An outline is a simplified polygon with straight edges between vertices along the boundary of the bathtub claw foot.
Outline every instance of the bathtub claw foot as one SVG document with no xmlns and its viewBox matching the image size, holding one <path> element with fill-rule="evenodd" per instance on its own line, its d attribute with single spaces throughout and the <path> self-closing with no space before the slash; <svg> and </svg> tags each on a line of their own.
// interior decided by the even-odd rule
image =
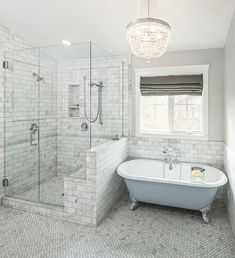
<svg viewBox="0 0 235 258">
<path fill-rule="evenodd" d="M 131 202 L 132 202 L 130 206 L 131 211 L 132 210 L 135 210 L 139 205 L 139 203 L 134 197 L 130 195 Z"/>
<path fill-rule="evenodd" d="M 209 222 L 208 212 L 210 211 L 211 207 L 211 205 L 208 206 L 201 210 L 202 216 L 205 223 L 208 224 Z"/>
<path fill-rule="evenodd" d="M 209 216 L 208 218 L 207 214 L 202 214 L 204 222 L 207 224 L 209 223 Z"/>
</svg>

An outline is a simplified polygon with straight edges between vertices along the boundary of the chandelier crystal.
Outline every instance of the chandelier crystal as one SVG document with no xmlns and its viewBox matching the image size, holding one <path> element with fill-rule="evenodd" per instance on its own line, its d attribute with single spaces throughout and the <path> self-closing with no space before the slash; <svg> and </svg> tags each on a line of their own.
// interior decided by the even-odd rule
<svg viewBox="0 0 235 258">
<path fill-rule="evenodd" d="M 128 24 L 126 34 L 126 38 L 128 42 L 133 53 L 137 56 L 143 58 L 149 59 L 159 57 L 163 55 L 166 51 L 171 37 L 171 30 L 170 26 L 167 22 L 154 18 L 149 18 L 149 0 L 148 0 L 148 14 L 146 18 L 141 18 Z"/>
</svg>

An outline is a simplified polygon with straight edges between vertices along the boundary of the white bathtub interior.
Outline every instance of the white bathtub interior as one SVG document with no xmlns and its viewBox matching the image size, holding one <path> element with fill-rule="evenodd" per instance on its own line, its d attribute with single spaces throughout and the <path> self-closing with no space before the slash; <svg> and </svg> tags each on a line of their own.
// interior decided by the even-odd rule
<svg viewBox="0 0 235 258">
<path fill-rule="evenodd" d="M 159 160 L 136 159 L 126 162 L 118 167 L 118 173 L 125 178 L 129 179 L 146 181 L 153 182 L 159 182 L 171 184 L 177 184 L 193 186 L 208 187 L 217 187 L 222 185 L 226 183 L 227 179 L 225 175 L 218 169 L 204 164 L 192 163 L 184 163 L 174 164 L 172 170 L 169 169 L 169 164 Z M 193 179 L 191 175 L 191 167 L 200 167 L 205 169 L 205 177 L 201 180 Z"/>
</svg>

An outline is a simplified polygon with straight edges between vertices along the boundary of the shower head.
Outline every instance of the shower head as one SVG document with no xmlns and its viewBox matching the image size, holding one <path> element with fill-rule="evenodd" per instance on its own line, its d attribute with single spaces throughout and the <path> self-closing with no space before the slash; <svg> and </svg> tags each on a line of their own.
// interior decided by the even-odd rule
<svg viewBox="0 0 235 258">
<path fill-rule="evenodd" d="M 98 82 L 100 83 L 96 83 L 92 82 L 88 85 L 93 86 L 101 87 L 102 89 L 103 85 L 103 81 Z"/>
<path fill-rule="evenodd" d="M 45 78 L 38 75 L 40 74 L 38 74 L 34 72 L 33 73 L 32 75 L 35 77 L 36 77 L 36 81 L 39 82 L 43 80 Z"/>
<path fill-rule="evenodd" d="M 45 78 L 43 77 L 38 77 L 37 80 L 38 82 L 43 80 Z"/>
</svg>

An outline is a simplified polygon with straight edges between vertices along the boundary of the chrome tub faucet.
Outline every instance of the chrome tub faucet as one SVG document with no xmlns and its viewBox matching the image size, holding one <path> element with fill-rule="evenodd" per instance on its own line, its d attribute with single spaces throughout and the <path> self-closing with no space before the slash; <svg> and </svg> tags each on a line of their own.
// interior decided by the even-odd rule
<svg viewBox="0 0 235 258">
<path fill-rule="evenodd" d="M 168 146 L 169 147 L 164 147 L 164 150 L 162 152 L 164 156 L 164 161 L 169 164 L 169 170 L 173 170 L 173 164 L 177 164 L 179 162 L 178 157 L 179 159 L 179 151 L 176 149 L 172 147 Z"/>
</svg>

